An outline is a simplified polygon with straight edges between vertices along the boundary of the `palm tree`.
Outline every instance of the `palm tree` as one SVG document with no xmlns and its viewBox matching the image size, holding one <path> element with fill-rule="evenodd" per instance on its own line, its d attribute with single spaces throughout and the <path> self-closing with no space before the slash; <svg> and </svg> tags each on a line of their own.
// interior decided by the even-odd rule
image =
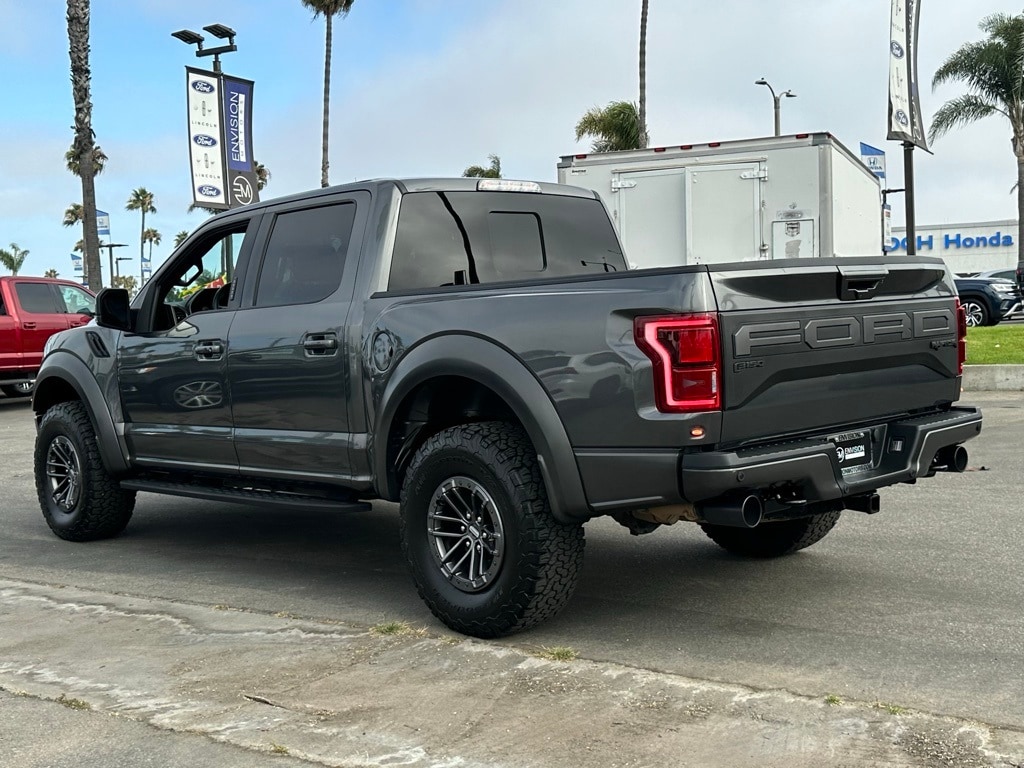
<svg viewBox="0 0 1024 768">
<path fill-rule="evenodd" d="M 143 231 L 142 236 L 144 241 L 149 244 L 148 262 L 152 263 L 152 249 L 154 245 L 160 245 L 162 237 L 160 232 L 154 228 L 148 228 Z M 140 266 L 140 278 L 141 276 L 141 264 Z"/>
<path fill-rule="evenodd" d="M 646 43 L 649 0 L 642 0 L 640 31 L 639 56 L 639 94 L 638 129 L 643 148 L 647 146 L 649 141 L 646 119 Z"/>
<path fill-rule="evenodd" d="M 0 249 L 0 263 L 11 272 L 13 276 L 16 276 L 22 267 L 29 251 L 20 249 L 16 243 L 11 243 L 9 249 Z"/>
<path fill-rule="evenodd" d="M 83 206 L 79 203 L 72 203 L 65 211 L 63 221 L 63 227 L 71 227 L 84 221 L 84 211 Z"/>
<path fill-rule="evenodd" d="M 186 229 L 178 232 L 175 236 L 174 241 L 174 247 L 176 248 L 182 244 L 188 237 L 190 233 Z"/>
<path fill-rule="evenodd" d="M 44 274 L 45 277 L 50 278 L 55 278 L 59 277 L 59 271 L 55 268 L 49 268 Z"/>
<path fill-rule="evenodd" d="M 322 141 L 321 187 L 329 186 L 328 175 L 328 166 L 330 79 L 333 27 L 333 17 L 339 15 L 344 18 L 349 12 L 355 0 L 301 0 L 303 6 L 313 11 L 314 19 L 321 15 L 325 16 L 326 26 L 325 49 L 324 85 Z"/>
<path fill-rule="evenodd" d="M 593 137 L 592 152 L 604 152 L 635 149 L 645 146 L 640 131 L 640 121 L 636 104 L 629 102 L 619 101 L 610 103 L 604 108 L 594 107 L 584 114 L 576 126 L 576 140 L 586 136 Z"/>
<path fill-rule="evenodd" d="M 81 165 L 76 154 L 74 145 L 73 144 L 65 154 L 66 168 L 73 174 L 77 176 L 81 176 Z M 100 146 L 93 147 L 93 158 L 94 174 L 98 175 L 104 170 L 106 162 L 108 158 Z"/>
<path fill-rule="evenodd" d="M 140 270 L 141 268 L 141 263 L 144 259 L 145 231 L 146 233 L 145 220 L 146 213 L 156 213 L 157 211 L 154 205 L 154 194 L 141 187 L 133 190 L 126 204 L 126 210 L 130 211 L 139 210 L 141 213 L 140 246 Z"/>
<path fill-rule="evenodd" d="M 1018 246 L 1018 262 L 1024 261 L 1020 248 L 1024 238 L 1024 66 L 1024 15 L 1012 16 L 999 12 L 983 19 L 978 28 L 988 36 L 983 41 L 964 44 L 940 65 L 933 78 L 933 90 L 941 84 L 952 81 L 966 82 L 969 93 L 947 101 L 934 115 L 928 139 L 933 142 L 951 130 L 995 114 L 1001 115 L 1009 121 L 1012 133 L 1011 146 L 1017 162 Z"/>
<path fill-rule="evenodd" d="M 466 168 L 463 173 L 463 177 L 500 178 L 502 178 L 500 157 L 496 155 L 492 154 L 488 156 L 490 162 L 489 167 L 485 168 L 478 165 L 472 165 Z"/>
<path fill-rule="evenodd" d="M 70 68 L 75 112 L 74 123 L 75 134 L 72 149 L 77 158 L 82 186 L 82 197 L 85 250 L 85 271 L 90 289 L 97 291 L 103 288 L 96 217 L 95 177 L 95 137 L 92 129 L 91 74 L 89 59 L 90 51 L 89 39 L 90 9 L 90 0 L 67 0 L 67 15 Z"/>
</svg>

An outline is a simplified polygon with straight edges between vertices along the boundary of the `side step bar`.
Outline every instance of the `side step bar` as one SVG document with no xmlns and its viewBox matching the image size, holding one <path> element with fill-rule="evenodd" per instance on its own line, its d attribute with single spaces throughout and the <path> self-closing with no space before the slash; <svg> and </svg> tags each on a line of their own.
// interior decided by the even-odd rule
<svg viewBox="0 0 1024 768">
<path fill-rule="evenodd" d="M 280 491 L 245 488 L 230 488 L 206 486 L 194 484 L 142 479 L 125 479 L 120 484 L 123 489 L 210 500 L 255 505 L 309 509 L 320 509 L 336 511 L 366 511 L 371 509 L 370 503 L 366 502 L 306 495 Z"/>
</svg>

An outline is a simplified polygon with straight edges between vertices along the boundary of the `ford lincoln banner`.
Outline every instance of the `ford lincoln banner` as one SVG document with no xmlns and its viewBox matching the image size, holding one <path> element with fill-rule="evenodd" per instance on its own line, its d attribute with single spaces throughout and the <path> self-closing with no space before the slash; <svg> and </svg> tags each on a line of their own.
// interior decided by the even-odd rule
<svg viewBox="0 0 1024 768">
<path fill-rule="evenodd" d="M 917 75 L 918 24 L 921 0 L 892 0 L 891 11 L 891 31 L 889 45 L 890 74 L 889 81 L 889 121 L 887 139 L 907 142 L 928 151 L 921 113 Z"/>
<path fill-rule="evenodd" d="M 230 207 L 227 192 L 226 170 L 224 166 L 222 141 L 221 88 L 219 75 L 186 66 L 189 143 L 193 200 L 195 205 L 211 209 L 226 209 Z"/>
<path fill-rule="evenodd" d="M 253 82 L 228 75 L 222 75 L 223 95 L 223 122 L 224 152 L 227 168 L 227 192 L 231 208 L 259 201 L 257 180 L 252 153 L 252 104 Z"/>
</svg>

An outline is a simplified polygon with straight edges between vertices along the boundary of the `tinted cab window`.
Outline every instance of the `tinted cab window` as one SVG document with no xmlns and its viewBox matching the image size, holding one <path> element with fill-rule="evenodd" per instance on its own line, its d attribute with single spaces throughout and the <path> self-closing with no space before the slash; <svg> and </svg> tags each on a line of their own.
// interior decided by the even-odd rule
<svg viewBox="0 0 1024 768">
<path fill-rule="evenodd" d="M 340 286 L 357 208 L 354 203 L 343 203 L 279 214 L 276 218 L 267 247 L 256 293 L 256 305 L 265 307 L 319 302 L 329 296 Z"/>
<path fill-rule="evenodd" d="M 17 282 L 14 287 L 22 310 L 26 313 L 35 314 L 55 314 L 64 311 L 58 308 L 55 295 L 49 283 Z"/>
<path fill-rule="evenodd" d="M 411 290 L 443 286 L 544 278 L 555 278 L 626 270 L 626 265 L 608 215 L 599 200 L 555 195 L 527 193 L 440 192 L 407 193 L 402 200 L 388 290 Z"/>
</svg>

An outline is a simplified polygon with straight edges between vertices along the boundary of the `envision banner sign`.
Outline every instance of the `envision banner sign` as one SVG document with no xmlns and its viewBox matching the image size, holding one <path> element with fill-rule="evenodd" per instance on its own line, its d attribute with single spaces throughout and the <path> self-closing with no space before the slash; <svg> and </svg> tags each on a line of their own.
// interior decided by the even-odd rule
<svg viewBox="0 0 1024 768">
<path fill-rule="evenodd" d="M 205 208 L 224 209 L 238 207 L 258 200 L 255 166 L 252 160 L 251 128 L 253 82 L 227 75 L 186 67 L 190 163 L 194 204 Z"/>
</svg>

